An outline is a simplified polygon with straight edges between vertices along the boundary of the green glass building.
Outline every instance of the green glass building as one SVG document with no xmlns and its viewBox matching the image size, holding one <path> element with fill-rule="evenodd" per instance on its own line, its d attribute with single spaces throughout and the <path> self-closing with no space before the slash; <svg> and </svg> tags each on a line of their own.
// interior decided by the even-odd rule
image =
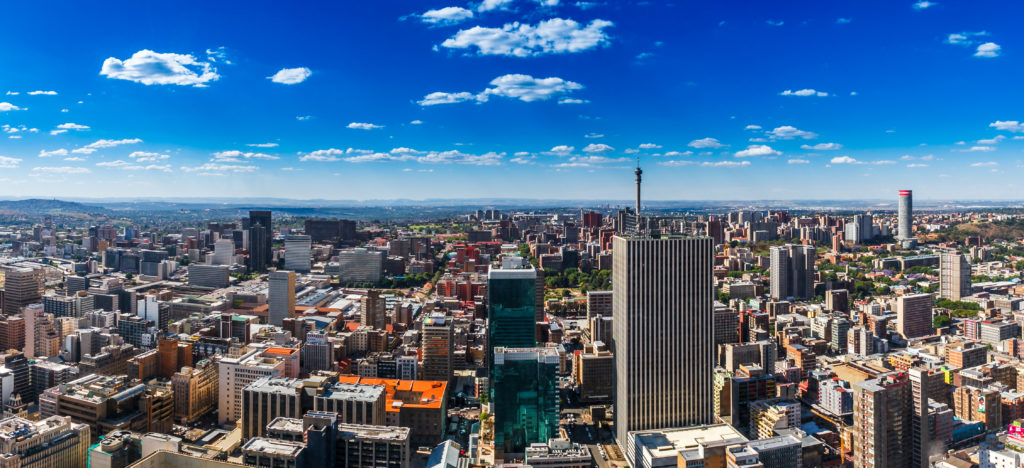
<svg viewBox="0 0 1024 468">
<path fill-rule="evenodd" d="M 492 406 L 494 418 L 494 448 L 500 454 L 522 454 L 530 444 L 540 442 L 547 443 L 549 439 L 559 437 L 558 352 L 553 348 L 509 348 L 499 347 L 494 350 L 492 382 Z"/>
<path fill-rule="evenodd" d="M 488 301 L 488 362 L 494 363 L 494 349 L 498 347 L 515 348 L 531 348 L 536 346 L 536 270 L 520 257 L 503 257 L 502 268 L 493 268 L 489 270 L 487 287 Z"/>
</svg>

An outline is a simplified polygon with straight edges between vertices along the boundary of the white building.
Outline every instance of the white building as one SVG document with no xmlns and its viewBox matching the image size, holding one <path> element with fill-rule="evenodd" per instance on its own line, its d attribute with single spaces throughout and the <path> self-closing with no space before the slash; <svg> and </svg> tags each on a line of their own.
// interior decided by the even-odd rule
<svg viewBox="0 0 1024 468">
<path fill-rule="evenodd" d="M 300 272 L 309 272 L 311 268 L 311 237 L 308 235 L 289 235 L 284 238 L 285 248 L 285 269 Z"/>
</svg>

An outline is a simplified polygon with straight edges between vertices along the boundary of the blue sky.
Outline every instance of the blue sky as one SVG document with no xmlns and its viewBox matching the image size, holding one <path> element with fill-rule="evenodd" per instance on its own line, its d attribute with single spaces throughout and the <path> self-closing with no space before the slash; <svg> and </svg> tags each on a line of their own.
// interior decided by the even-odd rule
<svg viewBox="0 0 1024 468">
<path fill-rule="evenodd" d="M 857 198 L 894 198 L 897 188 L 912 188 L 919 199 L 1023 199 L 1024 187 L 1017 176 L 1024 161 L 1024 103 L 1020 83 L 1024 37 L 1017 33 L 1024 6 L 1012 1 L 911 1 L 661 2 L 546 0 L 423 1 L 419 2 L 113 2 L 101 9 L 86 2 L 6 4 L 7 23 L 0 34 L 0 195 L 61 197 L 214 196 L 352 199 L 518 197 L 527 198 L 627 199 L 632 196 L 632 166 L 639 155 L 645 174 L 644 197 L 657 200 Z"/>
</svg>

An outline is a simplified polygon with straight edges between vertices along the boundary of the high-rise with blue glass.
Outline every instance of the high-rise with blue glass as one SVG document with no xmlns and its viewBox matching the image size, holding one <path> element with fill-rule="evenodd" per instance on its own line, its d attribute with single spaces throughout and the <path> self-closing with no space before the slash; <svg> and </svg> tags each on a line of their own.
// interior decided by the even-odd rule
<svg viewBox="0 0 1024 468">
<path fill-rule="evenodd" d="M 559 436 L 558 355 L 554 348 L 512 348 L 496 347 L 494 351 L 494 359 L 492 369 L 492 405 L 494 417 L 494 448 L 500 455 L 523 454 L 526 447 L 533 443 L 544 442 Z"/>
<path fill-rule="evenodd" d="M 530 348 L 536 346 L 536 295 L 536 270 L 521 257 L 507 256 L 502 258 L 501 268 L 490 268 L 488 275 L 487 293 L 488 297 L 488 317 L 487 330 L 488 362 L 493 363 L 493 350 L 498 347 L 515 348 Z"/>
</svg>

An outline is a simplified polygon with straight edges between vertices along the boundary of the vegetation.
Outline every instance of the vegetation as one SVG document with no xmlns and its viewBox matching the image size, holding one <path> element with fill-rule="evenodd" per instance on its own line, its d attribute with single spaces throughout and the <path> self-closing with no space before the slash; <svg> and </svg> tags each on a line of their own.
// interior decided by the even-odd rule
<svg viewBox="0 0 1024 468">
<path fill-rule="evenodd" d="M 933 328 L 943 328 L 949 326 L 951 322 L 951 318 L 946 315 L 936 315 L 933 319 Z"/>
<path fill-rule="evenodd" d="M 556 270 L 544 269 L 545 281 L 546 288 L 578 288 L 583 292 L 590 290 L 607 290 L 611 289 L 611 270 L 594 270 L 585 273 L 576 269 L 561 272 Z"/>
</svg>

